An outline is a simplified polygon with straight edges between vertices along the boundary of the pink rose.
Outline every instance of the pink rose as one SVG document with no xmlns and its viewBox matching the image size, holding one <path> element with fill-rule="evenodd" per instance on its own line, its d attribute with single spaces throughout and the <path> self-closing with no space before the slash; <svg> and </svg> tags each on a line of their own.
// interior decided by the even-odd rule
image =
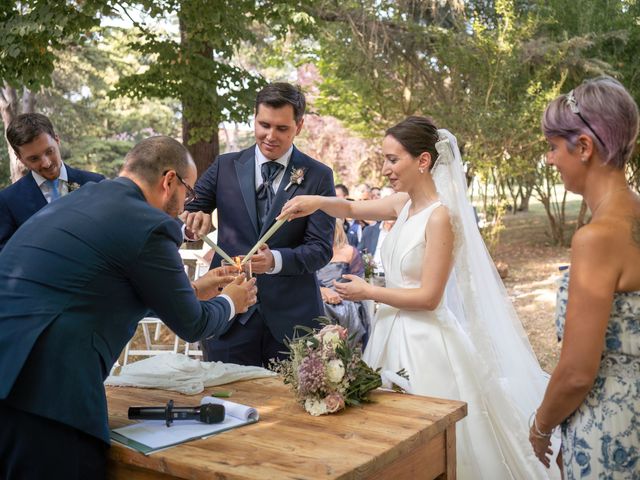
<svg viewBox="0 0 640 480">
<path fill-rule="evenodd" d="M 336 335 L 342 340 L 346 340 L 348 338 L 348 334 L 347 329 L 339 325 L 330 324 L 332 325 L 327 325 L 321 329 L 318 335 L 322 339 L 325 335 L 329 335 L 333 336 Z"/>
<path fill-rule="evenodd" d="M 345 406 L 344 398 L 338 393 L 333 393 L 324 398 L 324 402 L 329 413 L 334 413 L 344 408 Z"/>
</svg>

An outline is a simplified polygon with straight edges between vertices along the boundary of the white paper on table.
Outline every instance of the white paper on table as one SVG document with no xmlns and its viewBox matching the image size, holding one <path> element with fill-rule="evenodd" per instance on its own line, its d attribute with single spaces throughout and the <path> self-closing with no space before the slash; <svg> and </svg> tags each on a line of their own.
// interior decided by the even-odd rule
<svg viewBox="0 0 640 480">
<path fill-rule="evenodd" d="M 207 396 L 202 399 L 201 404 L 208 403 L 220 404 L 225 406 L 225 417 L 222 422 L 214 424 L 207 424 L 194 420 L 182 420 L 174 421 L 169 428 L 164 420 L 147 420 L 111 430 L 111 439 L 147 455 L 156 451 L 192 440 L 205 438 L 221 432 L 245 425 L 257 422 L 259 418 L 259 414 L 255 408 L 221 399 Z"/>
</svg>

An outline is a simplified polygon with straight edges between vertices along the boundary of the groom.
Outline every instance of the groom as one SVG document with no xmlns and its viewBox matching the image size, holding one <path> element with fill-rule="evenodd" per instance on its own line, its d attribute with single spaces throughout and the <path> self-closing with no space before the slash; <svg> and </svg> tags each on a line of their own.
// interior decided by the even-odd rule
<svg viewBox="0 0 640 480">
<path fill-rule="evenodd" d="M 183 217 L 189 231 L 201 234 L 208 232 L 212 210 L 218 208 L 218 245 L 231 256 L 244 255 L 272 225 L 285 202 L 294 196 L 308 194 L 335 196 L 332 169 L 300 152 L 292 143 L 302 128 L 306 102 L 302 91 L 287 83 L 272 83 L 258 93 L 255 106 L 255 145 L 243 151 L 220 155 L 195 184 L 197 199 L 185 207 L 192 213 Z M 295 325 L 317 326 L 313 319 L 323 314 L 324 310 L 315 272 L 329 262 L 332 256 L 334 220 L 321 211 L 310 216 L 285 223 L 252 259 L 252 271 L 257 275 L 258 303 L 247 312 L 239 316 L 227 332 L 219 337 L 207 339 L 203 346 L 205 360 L 249 365 L 268 365 L 271 358 L 283 358 L 284 338 L 292 338 Z M 212 267 L 220 266 L 221 257 L 216 254 L 212 261 Z"/>
</svg>

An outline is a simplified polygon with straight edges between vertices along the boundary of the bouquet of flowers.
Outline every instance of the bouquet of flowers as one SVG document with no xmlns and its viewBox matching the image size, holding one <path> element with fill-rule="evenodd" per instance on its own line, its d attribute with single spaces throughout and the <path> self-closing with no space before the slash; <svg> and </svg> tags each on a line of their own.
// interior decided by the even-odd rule
<svg viewBox="0 0 640 480">
<path fill-rule="evenodd" d="M 375 371 L 363 361 L 360 347 L 349 347 L 347 328 L 333 324 L 326 316 L 318 319 L 324 326 L 321 330 L 315 330 L 299 326 L 295 329 L 306 331 L 306 334 L 287 341 L 290 354 L 290 359 L 275 361 L 274 370 L 283 377 L 284 383 L 292 386 L 297 399 L 307 412 L 315 416 L 336 412 L 348 406 L 357 405 L 369 401 L 368 393 L 382 385 L 379 369 Z M 397 373 L 407 379 L 404 370 Z"/>
</svg>

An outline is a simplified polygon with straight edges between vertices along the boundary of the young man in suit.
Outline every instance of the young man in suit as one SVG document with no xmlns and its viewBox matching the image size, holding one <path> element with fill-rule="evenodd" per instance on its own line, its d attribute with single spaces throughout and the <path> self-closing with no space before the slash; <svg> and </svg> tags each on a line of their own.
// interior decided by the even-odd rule
<svg viewBox="0 0 640 480">
<path fill-rule="evenodd" d="M 41 208 L 89 181 L 99 182 L 105 178 L 101 175 L 72 168 L 62 162 L 60 152 L 60 140 L 56 133 L 50 120 L 44 115 L 36 113 L 18 115 L 8 126 L 6 136 L 18 159 L 30 170 L 28 174 L 10 186 L 0 191 L 0 251 L 20 226 Z"/>
<path fill-rule="evenodd" d="M 224 271 L 214 270 L 190 284 L 177 249 L 184 238 L 175 217 L 182 212 L 184 203 L 195 198 L 192 190 L 197 170 L 186 148 L 170 137 L 153 137 L 140 142 L 127 155 L 121 177 L 87 185 L 35 214 L 21 227 L 0 254 L 0 444 L 0 476 L 3 480 L 56 479 L 105 479 L 109 434 L 106 397 L 103 384 L 120 352 L 133 335 L 138 322 L 150 308 L 181 338 L 192 341 L 226 332 L 236 312 L 244 312 L 256 299 L 254 280 L 224 276 Z"/>
<path fill-rule="evenodd" d="M 209 232 L 211 213 L 217 207 L 219 224 L 218 245 L 231 256 L 245 255 L 273 223 L 285 202 L 293 196 L 301 194 L 335 196 L 332 169 L 300 152 L 292 143 L 302 129 L 305 101 L 303 92 L 288 83 L 273 83 L 258 93 L 255 108 L 255 145 L 243 151 L 219 156 L 198 181 L 195 188 L 199 199 L 186 207 L 191 213 L 183 217 L 189 231 L 202 235 Z M 318 326 L 314 319 L 324 312 L 319 286 L 314 272 L 330 262 L 335 221 L 321 211 L 310 216 L 285 223 L 252 259 L 252 270 L 256 274 L 259 293 L 257 306 L 238 318 L 226 334 L 208 340 L 203 347 L 205 359 L 248 365 L 268 365 L 271 358 L 283 358 L 285 337 L 293 338 L 295 325 Z M 211 266 L 220 265 L 220 257 L 216 254 Z"/>
</svg>

